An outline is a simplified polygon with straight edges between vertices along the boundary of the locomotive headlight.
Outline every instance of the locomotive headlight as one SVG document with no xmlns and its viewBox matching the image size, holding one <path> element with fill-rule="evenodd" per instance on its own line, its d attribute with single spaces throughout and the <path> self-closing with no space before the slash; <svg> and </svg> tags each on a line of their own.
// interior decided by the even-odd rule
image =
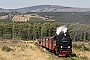
<svg viewBox="0 0 90 60">
<path fill-rule="evenodd" d="M 70 46 L 67 47 L 70 48 Z"/>
<path fill-rule="evenodd" d="M 60 47 L 63 48 L 63 46 Z"/>
</svg>

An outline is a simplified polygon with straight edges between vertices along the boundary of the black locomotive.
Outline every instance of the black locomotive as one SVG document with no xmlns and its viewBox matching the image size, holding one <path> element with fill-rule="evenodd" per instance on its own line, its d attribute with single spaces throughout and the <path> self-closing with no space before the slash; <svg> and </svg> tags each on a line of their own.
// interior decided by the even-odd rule
<svg viewBox="0 0 90 60">
<path fill-rule="evenodd" d="M 50 51 L 61 57 L 65 57 L 72 56 L 72 38 L 71 40 L 70 36 L 68 32 L 64 33 L 60 33 L 60 34 L 53 37 L 47 37 L 41 38 L 37 41 L 39 41 L 39 45 L 41 45 L 41 46 L 46 48 Z"/>
<path fill-rule="evenodd" d="M 60 56 L 71 56 L 72 54 L 72 38 L 71 40 L 70 36 L 68 32 L 64 33 L 58 35 L 54 37 L 54 40 L 56 40 L 56 48 L 55 53 L 59 55 Z"/>
</svg>

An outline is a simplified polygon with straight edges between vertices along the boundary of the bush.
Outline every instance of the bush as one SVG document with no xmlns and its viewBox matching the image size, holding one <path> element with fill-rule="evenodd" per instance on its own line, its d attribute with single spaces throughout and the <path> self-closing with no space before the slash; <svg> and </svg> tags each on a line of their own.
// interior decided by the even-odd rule
<svg viewBox="0 0 90 60">
<path fill-rule="evenodd" d="M 73 48 L 77 48 L 77 44 L 74 43 L 73 46 Z"/>
<path fill-rule="evenodd" d="M 84 44 L 80 45 L 82 46 L 81 49 L 84 50 L 89 51 L 89 47 L 88 49 Z"/>
<path fill-rule="evenodd" d="M 87 43 L 90 45 L 90 42 Z"/>
<path fill-rule="evenodd" d="M 73 44 L 73 48 L 80 49 L 84 51 L 87 50 L 85 51 L 89 51 L 89 47 L 88 49 L 84 44 L 79 45 L 75 44 Z"/>
<path fill-rule="evenodd" d="M 88 60 L 89 59 L 85 56 L 83 57 L 79 57 L 84 60 Z"/>
<path fill-rule="evenodd" d="M 10 52 L 12 49 L 6 46 L 3 46 L 2 49 L 2 51 Z"/>
<path fill-rule="evenodd" d="M 81 47 L 81 45 L 73 44 L 73 48 L 80 49 Z"/>
</svg>

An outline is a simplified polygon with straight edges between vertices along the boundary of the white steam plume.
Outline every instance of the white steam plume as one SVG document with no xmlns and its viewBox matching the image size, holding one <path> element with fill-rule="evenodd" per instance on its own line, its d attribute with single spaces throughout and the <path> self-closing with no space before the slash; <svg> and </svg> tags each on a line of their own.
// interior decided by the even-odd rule
<svg viewBox="0 0 90 60">
<path fill-rule="evenodd" d="M 66 25 L 62 25 L 64 26 L 57 27 L 56 34 L 59 35 L 61 31 L 62 32 L 66 33 L 67 32 L 67 28 Z"/>
</svg>

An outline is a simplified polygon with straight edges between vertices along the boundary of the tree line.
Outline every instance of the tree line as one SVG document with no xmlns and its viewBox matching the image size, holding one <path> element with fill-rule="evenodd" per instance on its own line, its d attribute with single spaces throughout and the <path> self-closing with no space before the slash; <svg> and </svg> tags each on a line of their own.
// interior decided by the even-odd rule
<svg viewBox="0 0 90 60">
<path fill-rule="evenodd" d="M 73 41 L 89 41 L 90 39 L 90 24 L 82 24 L 68 23 L 53 22 L 44 22 L 40 23 L 40 22 L 35 23 L 25 22 L 15 22 L 13 25 L 13 22 L 0 22 L 0 40 L 6 39 L 10 39 L 8 40 L 15 38 L 13 39 L 17 39 L 20 40 L 18 39 L 23 40 L 34 40 L 39 38 L 42 37 L 55 36 L 56 34 L 56 28 L 66 24 L 69 31 L 71 37 Z"/>
</svg>

